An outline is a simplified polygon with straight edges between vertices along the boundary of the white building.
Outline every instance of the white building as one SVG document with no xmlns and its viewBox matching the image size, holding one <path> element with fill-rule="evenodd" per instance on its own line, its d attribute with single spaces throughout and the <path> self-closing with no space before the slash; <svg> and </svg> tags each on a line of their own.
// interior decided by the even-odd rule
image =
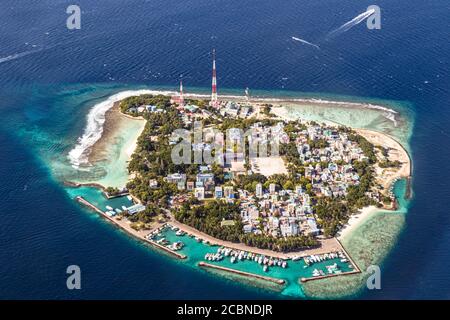
<svg viewBox="0 0 450 320">
<path fill-rule="evenodd" d="M 260 197 L 259 198 L 263 197 L 263 185 L 260 183 L 259 182 L 256 186 L 256 197 Z"/>
<path fill-rule="evenodd" d="M 199 200 L 204 200 L 205 196 L 205 192 L 204 187 L 197 187 L 199 188 L 195 188 L 194 193 L 195 197 Z"/>
</svg>

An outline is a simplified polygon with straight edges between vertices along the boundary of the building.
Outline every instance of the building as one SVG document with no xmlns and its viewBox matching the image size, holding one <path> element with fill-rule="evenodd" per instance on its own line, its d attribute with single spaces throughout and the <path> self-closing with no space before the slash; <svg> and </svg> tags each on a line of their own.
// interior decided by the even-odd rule
<svg viewBox="0 0 450 320">
<path fill-rule="evenodd" d="M 281 235 L 286 237 L 291 236 L 295 236 L 299 234 L 299 228 L 297 223 L 285 223 L 280 226 Z"/>
<path fill-rule="evenodd" d="M 276 184 L 272 183 L 269 185 L 269 193 L 273 194 L 274 193 L 276 192 Z"/>
<path fill-rule="evenodd" d="M 256 197 L 260 197 L 259 198 L 263 197 L 263 185 L 260 183 L 259 182 L 256 186 Z"/>
<path fill-rule="evenodd" d="M 169 175 L 165 178 L 167 182 L 172 183 L 177 183 L 182 181 L 185 182 L 186 180 L 186 174 L 174 173 Z"/>
<path fill-rule="evenodd" d="M 214 182 L 214 174 L 210 173 L 200 173 L 202 174 L 197 174 L 196 180 L 197 182 L 201 182 L 203 185 L 207 183 L 208 182 Z"/>
<path fill-rule="evenodd" d="M 232 186 L 225 186 L 224 189 L 224 197 L 227 198 L 231 199 L 234 198 L 234 190 Z"/>
<path fill-rule="evenodd" d="M 149 187 L 153 189 L 158 187 L 158 181 L 155 179 L 151 179 L 149 182 Z"/>
<path fill-rule="evenodd" d="M 134 214 L 142 211 L 145 210 L 145 206 L 139 203 L 134 205 L 133 205 L 129 207 L 126 209 L 128 213 L 132 215 Z"/>
<path fill-rule="evenodd" d="M 178 181 L 177 184 L 177 189 L 180 190 L 185 190 L 186 186 L 186 185 L 185 181 Z"/>
<path fill-rule="evenodd" d="M 195 187 L 195 183 L 192 181 L 188 181 L 187 184 L 187 190 L 189 191 L 193 191 Z"/>
<path fill-rule="evenodd" d="M 317 228 L 317 225 L 315 219 L 311 218 L 310 218 L 306 220 L 310 229 L 309 233 L 312 235 L 318 235 L 320 233 L 320 229 Z"/>
<path fill-rule="evenodd" d="M 222 187 L 218 186 L 216 187 L 215 188 L 215 198 L 222 198 L 223 196 L 223 191 Z"/>
<path fill-rule="evenodd" d="M 205 191 L 203 187 L 197 187 L 199 188 L 195 188 L 194 193 L 195 197 L 199 200 L 204 200 L 205 196 Z"/>
</svg>

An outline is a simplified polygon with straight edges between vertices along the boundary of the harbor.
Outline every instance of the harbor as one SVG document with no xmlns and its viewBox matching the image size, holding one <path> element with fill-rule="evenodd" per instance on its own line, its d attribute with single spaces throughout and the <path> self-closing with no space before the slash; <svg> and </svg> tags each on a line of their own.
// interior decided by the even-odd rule
<svg viewBox="0 0 450 320">
<path fill-rule="evenodd" d="M 109 221 L 128 233 L 150 245 L 158 251 L 162 251 L 191 267 L 217 270 L 227 273 L 232 273 L 249 280 L 250 282 L 260 280 L 274 284 L 281 285 L 283 294 L 295 296 L 301 295 L 301 287 L 299 283 L 336 276 L 359 273 L 359 269 L 342 247 L 325 253 L 287 255 L 280 253 L 276 255 L 269 255 L 264 250 L 262 255 L 258 250 L 240 250 L 236 247 L 230 247 L 217 244 L 178 227 L 179 223 L 157 223 L 154 228 L 147 230 L 136 230 L 131 227 L 128 220 L 120 218 L 115 209 L 125 208 L 131 206 L 135 203 L 130 196 L 124 196 L 111 199 L 106 198 L 101 190 L 91 187 L 82 186 L 77 188 L 69 188 L 76 201 L 96 212 Z"/>
<path fill-rule="evenodd" d="M 159 243 L 148 238 L 148 231 L 144 231 L 138 230 L 133 229 L 130 224 L 127 220 L 116 215 L 121 212 L 121 209 L 111 207 L 112 203 L 110 202 L 114 199 L 123 201 L 121 203 L 133 204 L 132 198 L 128 196 L 118 197 L 112 198 L 110 199 L 106 198 L 109 204 L 105 206 L 107 211 L 103 211 L 97 206 L 86 199 L 82 196 L 78 195 L 75 198 L 75 200 L 85 206 L 101 215 L 104 218 L 111 222 L 116 226 L 140 240 L 142 240 L 156 248 L 165 252 L 166 253 L 179 259 L 186 259 L 186 255 L 177 252 L 171 247 L 164 246 L 163 244 Z M 122 205 L 122 210 L 126 209 L 126 205 Z"/>
</svg>

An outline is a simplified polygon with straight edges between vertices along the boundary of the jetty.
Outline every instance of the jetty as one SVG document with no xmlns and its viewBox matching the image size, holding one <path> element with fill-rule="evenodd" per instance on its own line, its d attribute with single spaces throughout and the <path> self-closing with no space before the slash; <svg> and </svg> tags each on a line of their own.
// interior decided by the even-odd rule
<svg viewBox="0 0 450 320">
<path fill-rule="evenodd" d="M 146 235 L 140 234 L 139 231 L 135 230 L 125 222 L 117 220 L 109 216 L 103 211 L 82 197 L 78 196 L 74 199 L 78 202 L 84 205 L 94 211 L 98 213 L 104 218 L 108 220 L 121 229 L 140 240 L 144 241 L 152 246 L 165 252 L 177 258 L 182 259 L 186 259 L 187 257 L 186 255 L 176 252 L 166 247 L 146 238 Z"/>
<path fill-rule="evenodd" d="M 214 269 L 227 272 L 237 274 L 246 277 L 253 278 L 266 281 L 280 285 L 284 285 L 285 284 L 285 280 L 261 275 L 251 273 L 237 270 L 225 267 L 210 264 L 202 261 L 198 263 L 199 268 L 200 267 Z"/>
</svg>

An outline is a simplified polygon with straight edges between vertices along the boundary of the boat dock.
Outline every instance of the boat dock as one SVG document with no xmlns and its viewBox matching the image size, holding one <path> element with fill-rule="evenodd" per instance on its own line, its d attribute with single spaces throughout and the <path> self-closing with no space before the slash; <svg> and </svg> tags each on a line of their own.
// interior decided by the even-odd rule
<svg viewBox="0 0 450 320">
<path fill-rule="evenodd" d="M 269 277 L 242 271 L 237 270 L 225 267 L 210 264 L 202 261 L 198 263 L 198 267 L 209 268 L 219 270 L 231 273 L 237 274 L 243 276 L 262 280 L 271 282 L 279 285 L 283 285 L 285 284 L 285 280 L 276 278 Z"/>
<path fill-rule="evenodd" d="M 361 273 L 361 271 L 358 266 L 353 260 L 349 254 L 345 249 L 337 238 L 336 237 L 336 241 L 340 244 L 341 248 L 341 249 L 353 267 L 353 270 L 351 271 L 339 273 L 334 273 L 317 276 L 310 277 L 308 278 L 303 277 L 299 280 L 303 283 L 310 281 L 328 278 L 339 276 L 342 276 L 354 274 Z"/>
<path fill-rule="evenodd" d="M 82 197 L 78 195 L 75 200 L 98 213 L 104 218 L 112 222 L 116 226 L 120 228 L 138 239 L 150 244 L 154 247 L 162 250 L 180 259 L 186 259 L 187 257 L 186 255 L 173 251 L 166 247 L 146 238 L 145 235 L 138 234 L 139 232 L 124 224 L 120 223 L 112 217 L 109 216 L 103 211 Z"/>
</svg>

